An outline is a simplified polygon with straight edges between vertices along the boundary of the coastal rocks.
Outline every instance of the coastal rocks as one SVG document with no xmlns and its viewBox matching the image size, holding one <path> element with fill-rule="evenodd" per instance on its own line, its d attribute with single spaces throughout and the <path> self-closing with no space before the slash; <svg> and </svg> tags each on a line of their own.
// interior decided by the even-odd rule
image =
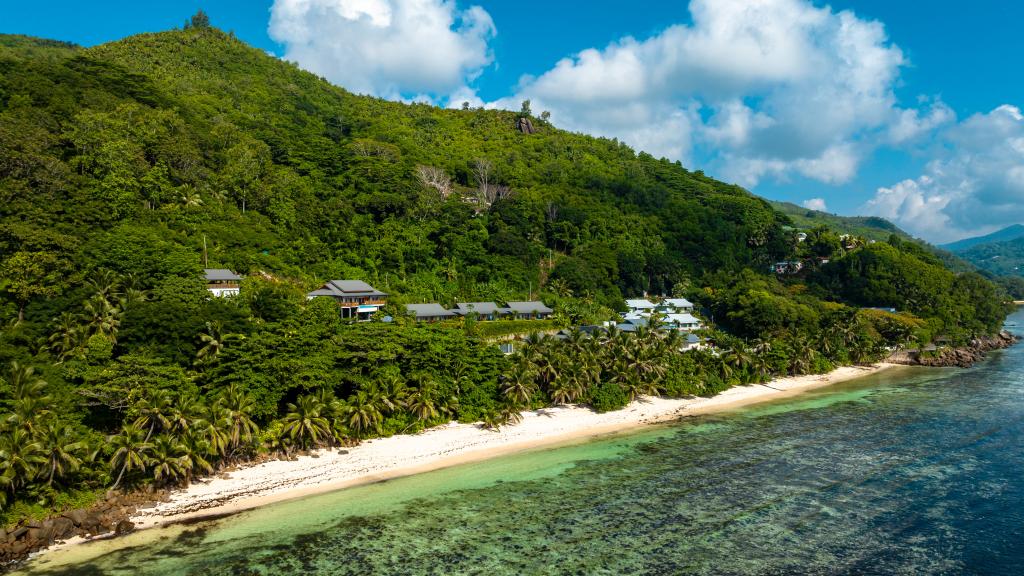
<svg viewBox="0 0 1024 576">
<path fill-rule="evenodd" d="M 122 535 L 135 531 L 135 525 L 129 519 L 140 506 L 148 504 L 152 501 L 166 499 L 167 495 L 164 491 L 151 491 L 130 494 L 108 493 L 104 499 L 87 509 L 77 509 L 63 512 L 59 515 L 41 521 L 35 520 L 26 521 L 21 525 L 6 529 L 0 527 L 0 563 L 7 565 L 22 559 L 32 553 L 73 537 L 94 537 L 107 534 Z"/>
<path fill-rule="evenodd" d="M 989 351 L 1006 348 L 1015 344 L 1019 339 L 1015 336 L 1005 331 L 992 336 L 977 338 L 971 341 L 968 346 L 939 348 L 932 347 L 921 350 L 909 350 L 900 352 L 890 357 L 887 361 L 895 364 L 936 367 L 969 367 L 985 358 Z"/>
</svg>

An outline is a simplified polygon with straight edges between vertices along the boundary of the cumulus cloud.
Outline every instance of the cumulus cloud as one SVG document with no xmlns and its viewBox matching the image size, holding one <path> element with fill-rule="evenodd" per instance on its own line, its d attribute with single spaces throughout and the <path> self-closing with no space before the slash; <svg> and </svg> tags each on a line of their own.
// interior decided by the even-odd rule
<svg viewBox="0 0 1024 576">
<path fill-rule="evenodd" d="M 879 189 L 874 197 L 864 207 L 868 213 L 889 218 L 914 233 L 932 241 L 943 242 L 967 236 L 986 233 L 1010 224 L 1024 222 L 1024 117 L 1018 107 L 1003 105 L 988 113 L 974 115 L 941 131 L 939 156 L 927 164 L 921 176 Z"/>
<path fill-rule="evenodd" d="M 823 212 L 827 212 L 827 206 L 825 200 L 822 198 L 812 198 L 806 200 L 802 202 L 802 206 L 809 209 Z"/>
<path fill-rule="evenodd" d="M 846 183 L 855 175 L 862 161 L 878 145 L 911 140 L 950 120 L 952 112 L 940 101 L 929 102 L 927 111 L 900 108 L 892 90 L 906 61 L 902 51 L 888 40 L 882 23 L 861 19 L 851 12 L 818 7 L 805 0 L 691 0 L 692 24 L 672 26 L 652 37 L 641 40 L 626 37 L 601 49 L 587 49 L 561 61 L 536 78 L 524 78 L 516 95 L 491 104 L 513 109 L 521 99 L 531 98 L 535 109 L 549 109 L 556 124 L 575 130 L 616 137 L 656 155 L 705 163 L 724 177 L 751 187 L 767 176 L 783 180 L 795 174 L 827 183 Z"/>
<path fill-rule="evenodd" d="M 435 99 L 460 90 L 493 60 L 487 43 L 496 32 L 491 16 L 478 5 L 460 11 L 454 0 L 275 0 L 271 10 L 269 36 L 285 46 L 285 58 L 352 91 L 396 99 Z"/>
</svg>

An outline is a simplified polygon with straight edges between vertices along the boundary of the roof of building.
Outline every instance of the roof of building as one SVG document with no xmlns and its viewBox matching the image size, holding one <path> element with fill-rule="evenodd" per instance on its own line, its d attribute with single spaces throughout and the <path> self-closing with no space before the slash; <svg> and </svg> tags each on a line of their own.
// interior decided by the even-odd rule
<svg viewBox="0 0 1024 576">
<path fill-rule="evenodd" d="M 242 280 L 240 276 L 228 269 L 204 269 L 205 277 L 207 281 L 235 281 Z"/>
<path fill-rule="evenodd" d="M 419 318 L 426 317 L 451 317 L 455 316 L 455 313 L 446 309 L 439 304 L 435 303 L 424 303 L 420 304 L 407 304 L 406 307 L 407 311 Z"/>
<path fill-rule="evenodd" d="M 456 304 L 456 308 L 451 311 L 457 314 L 464 315 L 473 312 L 484 315 L 509 313 L 509 309 L 500 307 L 494 302 L 463 302 Z"/>
<path fill-rule="evenodd" d="M 681 313 L 677 314 L 667 314 L 665 320 L 670 323 L 685 324 L 699 324 L 700 320 L 688 313 Z"/>
<path fill-rule="evenodd" d="M 684 298 L 670 298 L 663 301 L 664 304 L 678 308 L 691 308 L 694 306 L 692 302 Z"/>
<path fill-rule="evenodd" d="M 626 302 L 627 307 L 633 309 L 652 309 L 657 306 L 653 303 L 646 299 L 627 299 Z"/>
<path fill-rule="evenodd" d="M 331 296 L 335 297 L 348 296 L 375 297 L 387 296 L 387 294 L 376 289 L 365 282 L 358 280 L 331 280 L 325 283 L 323 287 L 308 294 L 309 297 L 322 296 Z"/>
<path fill-rule="evenodd" d="M 616 325 L 617 329 L 623 332 L 636 332 L 638 326 L 628 323 L 621 323 Z"/>
<path fill-rule="evenodd" d="M 511 301 L 507 302 L 508 308 L 513 312 L 521 314 L 526 314 L 537 313 L 548 314 L 553 313 L 553 309 L 549 308 L 542 301 L 529 301 L 515 302 Z"/>
<path fill-rule="evenodd" d="M 697 344 L 701 342 L 701 338 L 698 336 L 694 334 L 687 334 L 686 339 L 688 344 Z"/>
<path fill-rule="evenodd" d="M 639 327 L 643 326 L 645 327 L 649 325 L 649 318 L 645 317 L 630 317 L 625 319 L 625 323 L 630 325 Z"/>
</svg>

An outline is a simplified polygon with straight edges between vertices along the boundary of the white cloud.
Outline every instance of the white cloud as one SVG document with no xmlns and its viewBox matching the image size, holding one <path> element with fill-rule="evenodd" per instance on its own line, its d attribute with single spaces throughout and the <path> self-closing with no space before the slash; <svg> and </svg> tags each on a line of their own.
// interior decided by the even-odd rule
<svg viewBox="0 0 1024 576">
<path fill-rule="evenodd" d="M 275 40 L 285 45 L 285 58 L 352 91 L 396 99 L 418 99 L 442 97 L 460 89 L 493 60 L 487 43 L 496 33 L 490 14 L 476 5 L 460 11 L 453 0 L 274 0 L 268 34 Z"/>
<path fill-rule="evenodd" d="M 864 206 L 867 211 L 893 220 L 910 231 L 930 240 L 942 242 L 966 236 L 986 233 L 1010 224 L 1024 222 L 1024 116 L 1016 106 L 1003 105 L 988 113 L 976 114 L 957 124 L 947 128 L 941 133 L 938 157 L 929 162 L 920 177 L 878 190 L 874 198 Z"/>
<path fill-rule="evenodd" d="M 822 198 L 812 198 L 806 200 L 802 202 L 802 206 L 809 209 L 823 212 L 827 212 L 827 206 L 825 200 Z"/>
<path fill-rule="evenodd" d="M 531 98 L 535 110 L 549 109 L 556 125 L 579 131 L 618 137 L 653 154 L 690 161 L 696 159 L 724 177 L 751 187 L 767 176 L 783 180 L 795 174 L 828 183 L 845 183 L 854 177 L 862 160 L 880 145 L 911 140 L 950 120 L 952 113 L 942 102 L 931 102 L 929 111 L 900 108 L 892 90 L 906 61 L 901 50 L 890 42 L 881 23 L 861 19 L 851 12 L 819 8 L 805 0 L 691 0 L 692 25 L 675 25 L 648 39 L 624 38 L 601 49 L 587 49 L 561 61 L 538 77 L 524 77 L 516 95 L 490 104 L 514 109 L 522 99 Z"/>
</svg>

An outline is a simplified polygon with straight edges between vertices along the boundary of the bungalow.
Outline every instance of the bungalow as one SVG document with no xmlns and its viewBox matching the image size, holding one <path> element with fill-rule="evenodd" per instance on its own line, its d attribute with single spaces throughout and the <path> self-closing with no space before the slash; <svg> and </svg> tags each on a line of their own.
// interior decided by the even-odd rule
<svg viewBox="0 0 1024 576">
<path fill-rule="evenodd" d="M 240 292 L 240 285 L 241 277 L 228 269 L 204 269 L 205 278 L 208 290 L 214 297 L 237 296 Z"/>
<path fill-rule="evenodd" d="M 358 280 L 332 280 L 325 283 L 322 288 L 308 293 L 307 298 L 328 297 L 333 298 L 339 305 L 342 317 L 360 320 L 367 320 L 382 307 L 386 304 L 387 294 L 380 291 L 365 282 Z"/>
<path fill-rule="evenodd" d="M 774 273 L 778 275 L 793 274 L 799 273 L 804 267 L 804 263 L 801 261 L 783 261 L 781 262 L 777 262 L 769 266 L 769 272 Z"/>
<path fill-rule="evenodd" d="M 656 308 L 655 304 L 646 299 L 626 299 L 626 305 L 629 311 L 636 314 L 641 313 L 650 313 Z"/>
<path fill-rule="evenodd" d="M 668 298 L 663 301 L 661 308 L 666 308 L 666 312 L 687 313 L 692 313 L 695 305 L 685 298 Z"/>
<path fill-rule="evenodd" d="M 683 313 L 665 315 L 665 324 L 669 327 L 681 331 L 687 331 L 700 329 L 702 325 L 699 319 L 688 313 Z"/>
<path fill-rule="evenodd" d="M 517 302 L 509 301 L 507 305 L 514 318 L 527 320 L 548 318 L 554 311 L 542 302 L 538 301 L 529 301 Z"/>
<path fill-rule="evenodd" d="M 509 313 L 509 309 L 499 307 L 495 302 L 469 302 L 465 303 L 457 303 L 455 308 L 450 311 L 459 316 L 466 316 L 475 313 L 480 320 L 494 320 Z"/>
<path fill-rule="evenodd" d="M 702 347 L 703 341 L 699 336 L 692 334 L 687 334 L 685 341 L 680 349 L 682 351 L 686 351 L 694 349 L 698 349 Z"/>
<path fill-rule="evenodd" d="M 418 321 L 438 321 L 450 319 L 457 317 L 455 313 L 444 308 L 440 304 L 434 303 L 424 303 L 422 304 L 407 304 L 406 307 L 408 314 L 414 317 Z"/>
</svg>

